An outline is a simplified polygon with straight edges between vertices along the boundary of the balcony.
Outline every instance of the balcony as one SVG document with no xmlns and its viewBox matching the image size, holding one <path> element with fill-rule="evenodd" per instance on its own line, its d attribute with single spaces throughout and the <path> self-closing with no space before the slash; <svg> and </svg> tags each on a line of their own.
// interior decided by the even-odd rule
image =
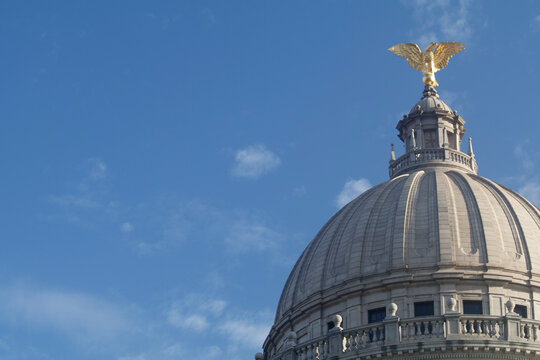
<svg viewBox="0 0 540 360">
<path fill-rule="evenodd" d="M 389 168 L 389 174 L 391 178 L 400 174 L 407 170 L 428 164 L 444 164 L 456 166 L 477 173 L 477 167 L 476 162 L 473 157 L 459 151 L 448 148 L 427 148 L 425 149 L 417 149 L 411 150 L 396 160 L 391 162 Z"/>
<path fill-rule="evenodd" d="M 330 330 L 327 335 L 299 344 L 294 344 L 295 334 L 291 343 L 288 339 L 284 350 L 270 357 L 271 360 L 314 360 L 337 359 L 370 359 L 391 357 L 396 359 L 416 353 L 435 352 L 439 353 L 446 352 L 460 353 L 475 352 L 475 358 L 485 358 L 476 356 L 478 352 L 486 352 L 486 358 L 498 358 L 495 354 L 512 354 L 512 359 L 531 358 L 540 357 L 540 321 L 525 319 L 514 313 L 510 313 L 505 316 L 475 315 L 465 315 L 458 313 L 452 313 L 441 316 L 401 319 L 397 317 L 388 317 L 382 322 L 344 330 L 340 328 Z"/>
</svg>

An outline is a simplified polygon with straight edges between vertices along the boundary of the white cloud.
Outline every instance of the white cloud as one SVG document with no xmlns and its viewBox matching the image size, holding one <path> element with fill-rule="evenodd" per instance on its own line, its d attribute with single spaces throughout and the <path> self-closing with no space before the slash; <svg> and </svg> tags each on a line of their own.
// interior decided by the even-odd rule
<svg viewBox="0 0 540 360">
<path fill-rule="evenodd" d="M 519 188 L 518 192 L 522 195 L 528 200 L 537 206 L 540 206 L 540 183 L 536 181 L 533 180 L 526 183 L 522 186 Z"/>
<path fill-rule="evenodd" d="M 345 183 L 343 188 L 339 194 L 336 199 L 336 204 L 339 209 L 361 194 L 373 186 L 370 183 L 367 179 L 362 178 L 357 180 L 351 179 Z"/>
<path fill-rule="evenodd" d="M 125 222 L 121 225 L 120 230 L 124 233 L 128 233 L 132 232 L 134 228 L 132 224 L 129 222 Z"/>
<path fill-rule="evenodd" d="M 217 316 L 221 315 L 221 314 L 227 305 L 228 304 L 224 301 L 219 299 L 213 299 L 202 303 L 201 305 L 201 309 L 204 310 L 210 311 L 213 315 Z"/>
<path fill-rule="evenodd" d="M 82 169 L 83 173 L 75 183 L 72 183 L 72 189 L 68 193 L 61 195 L 51 195 L 46 198 L 50 203 L 63 208 L 69 212 L 65 217 L 74 217 L 74 212 L 100 208 L 108 206 L 101 201 L 101 196 L 106 190 L 107 166 L 102 160 L 95 158 L 91 158 L 86 160 L 79 165 L 79 169 Z"/>
<path fill-rule="evenodd" d="M 102 180 L 106 178 L 107 176 L 107 165 L 103 161 L 98 158 L 91 158 L 86 161 L 85 166 L 87 167 L 89 176 L 91 180 Z"/>
<path fill-rule="evenodd" d="M 163 350 L 164 355 L 165 355 L 169 357 L 179 357 L 185 355 L 185 351 L 181 345 L 177 343 L 178 344 L 174 344 L 167 347 Z"/>
<path fill-rule="evenodd" d="M 230 341 L 238 345 L 253 348 L 260 348 L 269 332 L 272 324 L 271 317 L 266 314 L 244 314 L 242 317 L 224 320 L 218 328 L 222 333 L 228 337 Z"/>
<path fill-rule="evenodd" d="M 519 160 L 521 165 L 526 171 L 530 171 L 534 169 L 536 165 L 536 161 L 540 156 L 536 153 L 530 149 L 527 149 L 529 142 L 530 141 L 526 140 L 521 144 L 517 145 L 514 149 L 514 154 Z"/>
<path fill-rule="evenodd" d="M 412 6 L 419 26 L 414 32 L 417 36 L 417 41 L 423 50 L 427 46 L 429 42 L 436 42 L 440 39 L 443 41 L 467 41 L 472 37 L 473 29 L 471 11 L 471 1 L 467 0 L 457 0 L 453 1 L 447 0 L 417 0 L 413 1 L 403 1 L 404 4 Z"/>
<path fill-rule="evenodd" d="M 281 163 L 281 159 L 271 151 L 266 149 L 263 145 L 255 145 L 257 146 L 252 146 L 236 151 L 234 164 L 231 170 L 231 174 L 236 177 L 251 179 L 256 179 L 278 167 Z"/>
<path fill-rule="evenodd" d="M 131 331 L 133 325 L 130 317 L 123 308 L 107 301 L 86 294 L 73 292 L 42 289 L 34 289 L 26 287 L 13 287 L 0 290 L 0 317 L 16 326 L 22 325 L 45 330 L 55 330 L 69 337 L 73 337 L 82 342 L 113 342 L 118 335 Z"/>
<path fill-rule="evenodd" d="M 225 239 L 225 243 L 233 252 L 264 251 L 271 248 L 275 248 L 284 238 L 284 236 L 268 227 L 257 218 L 240 218 L 233 223 L 228 231 L 228 235 Z"/>
<path fill-rule="evenodd" d="M 172 304 L 166 314 L 167 321 L 173 326 L 198 332 L 202 332 L 208 328 L 210 324 L 210 319 L 220 317 L 227 304 L 225 301 L 215 298 L 211 298 L 198 294 L 189 294 L 183 299 Z"/>
</svg>

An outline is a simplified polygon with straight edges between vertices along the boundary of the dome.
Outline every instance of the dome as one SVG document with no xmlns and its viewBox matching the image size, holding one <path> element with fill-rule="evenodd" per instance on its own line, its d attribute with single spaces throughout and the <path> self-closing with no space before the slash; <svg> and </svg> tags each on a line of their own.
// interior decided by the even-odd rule
<svg viewBox="0 0 540 360">
<path fill-rule="evenodd" d="M 517 193 L 487 179 L 459 169 L 440 167 L 423 169 L 400 175 L 367 191 L 344 207 L 328 221 L 304 251 L 287 280 L 277 309 L 276 320 L 304 311 L 314 304 L 340 294 L 377 287 L 383 283 L 388 286 L 418 277 L 443 278 L 452 268 L 452 276 L 484 279 L 492 276 L 526 283 L 533 281 L 530 274 L 540 274 L 540 214 L 537 208 Z"/>
<path fill-rule="evenodd" d="M 370 189 L 346 205 L 331 218 L 307 246 L 288 277 L 278 304 L 274 323 L 264 344 L 263 360 L 331 359 L 364 360 L 377 358 L 406 360 L 474 358 L 481 359 L 530 359 L 540 357 L 540 210 L 516 192 L 479 175 L 471 138 L 466 153 L 461 151 L 465 120 L 439 98 L 433 86 L 427 84 L 422 99 L 397 123 L 398 137 L 403 143 L 405 153 L 397 159 L 392 145 L 389 166 L 389 180 Z M 506 356 L 511 351 L 511 357 L 500 357 L 503 348 Z"/>
<path fill-rule="evenodd" d="M 408 115 L 411 115 L 421 111 L 425 112 L 442 111 L 451 113 L 452 109 L 443 101 L 437 95 L 428 96 L 424 97 L 413 106 Z"/>
<path fill-rule="evenodd" d="M 409 116 L 421 114 L 424 113 L 441 112 L 453 113 L 452 109 L 443 101 L 439 97 L 439 96 L 434 88 L 430 86 L 426 86 L 426 88 L 424 89 L 422 98 L 413 106 L 409 113 Z"/>
</svg>

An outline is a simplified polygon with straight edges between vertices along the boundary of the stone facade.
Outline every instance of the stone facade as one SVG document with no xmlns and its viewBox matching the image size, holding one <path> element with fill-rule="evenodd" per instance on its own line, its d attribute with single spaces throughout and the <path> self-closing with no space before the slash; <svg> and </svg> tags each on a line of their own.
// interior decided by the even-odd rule
<svg viewBox="0 0 540 360">
<path fill-rule="evenodd" d="M 478 175 L 475 157 L 470 141 L 468 154 L 460 151 L 465 121 L 440 99 L 432 87 L 426 86 L 422 98 L 397 125 L 400 139 L 404 142 L 405 154 L 396 160 L 393 150 L 390 162 L 390 180 L 367 191 L 347 205 L 331 218 L 305 250 L 289 276 L 277 308 L 275 322 L 264 344 L 264 354 L 257 354 L 255 358 L 269 360 L 322 359 L 369 359 L 378 358 L 409 359 L 526 359 L 540 357 L 540 212 L 535 206 L 513 191 Z"/>
</svg>

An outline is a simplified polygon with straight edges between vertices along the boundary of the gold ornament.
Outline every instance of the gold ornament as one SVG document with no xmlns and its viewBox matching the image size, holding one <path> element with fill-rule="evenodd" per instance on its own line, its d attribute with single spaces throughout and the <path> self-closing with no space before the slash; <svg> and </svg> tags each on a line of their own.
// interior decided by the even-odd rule
<svg viewBox="0 0 540 360">
<path fill-rule="evenodd" d="M 466 48 L 463 44 L 455 42 L 449 42 L 435 43 L 431 42 L 426 49 L 422 53 L 417 44 L 411 43 L 404 43 L 393 46 L 388 50 L 406 59 L 409 65 L 413 68 L 423 73 L 423 80 L 424 84 L 434 86 L 434 87 L 440 85 L 436 82 L 435 73 L 448 65 L 449 58 Z"/>
</svg>

